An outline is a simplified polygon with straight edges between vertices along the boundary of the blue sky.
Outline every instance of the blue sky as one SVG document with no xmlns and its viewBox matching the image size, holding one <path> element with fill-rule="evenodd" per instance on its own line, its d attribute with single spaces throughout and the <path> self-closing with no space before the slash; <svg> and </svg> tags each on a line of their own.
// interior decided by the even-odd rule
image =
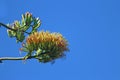
<svg viewBox="0 0 120 80">
<path fill-rule="evenodd" d="M 51 63 L 43 64 L 44 63 L 39 63 L 35 60 L 27 60 L 25 65 L 22 61 L 4 61 L 4 63 L 0 65 L 0 80 L 55 80 L 120 80 L 120 1 L 118 0 L 58 0 L 4 0 L 0 0 L 0 22 L 6 23 L 11 23 L 15 20 L 20 20 L 21 18 L 21 14 L 22 14 L 28 11 L 32 13 L 35 17 L 40 17 L 42 24 L 39 30 L 48 30 L 52 32 L 59 32 L 68 40 L 69 44 L 70 52 L 65 53 L 67 54 L 67 55 L 65 59 L 60 59 L 56 60 L 55 64 L 51 65 Z M 16 44 L 16 43 L 15 39 L 12 39 L 7 36 L 6 29 L 2 28 L 0 28 L 0 57 L 9 56 L 21 56 L 19 53 L 19 49 L 21 44 Z"/>
</svg>

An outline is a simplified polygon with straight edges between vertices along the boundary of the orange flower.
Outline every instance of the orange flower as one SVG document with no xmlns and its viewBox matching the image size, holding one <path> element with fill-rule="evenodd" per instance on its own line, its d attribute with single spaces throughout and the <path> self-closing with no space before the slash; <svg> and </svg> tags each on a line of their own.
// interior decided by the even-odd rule
<svg viewBox="0 0 120 80">
<path fill-rule="evenodd" d="M 47 31 L 46 32 L 42 31 L 41 32 L 37 33 L 39 32 L 36 32 L 32 34 L 26 39 L 26 43 L 29 44 L 33 44 L 33 43 L 37 45 L 41 43 L 51 42 L 56 44 L 58 46 L 64 47 L 64 48 L 68 46 L 66 45 L 68 45 L 66 40 L 65 40 L 61 34 L 57 33 L 51 33 Z"/>
<path fill-rule="evenodd" d="M 44 52 L 44 51 L 48 53 L 40 56 L 36 56 L 38 57 L 37 58 L 39 57 L 40 59 L 39 61 L 41 62 L 44 61 L 42 62 L 47 62 L 60 57 L 64 55 L 64 51 L 68 51 L 68 43 L 64 37 L 59 33 L 51 33 L 47 31 L 46 32 L 43 31 L 39 32 L 34 32 L 34 33 L 27 37 L 26 42 L 27 49 L 30 51 L 38 51 L 38 50 L 42 52 Z M 42 56 L 43 59 L 41 61 L 41 58 Z"/>
</svg>

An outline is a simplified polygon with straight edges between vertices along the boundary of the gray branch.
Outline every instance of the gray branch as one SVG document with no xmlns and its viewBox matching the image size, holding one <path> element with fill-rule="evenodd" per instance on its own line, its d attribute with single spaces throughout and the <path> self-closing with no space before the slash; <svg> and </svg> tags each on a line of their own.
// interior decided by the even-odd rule
<svg viewBox="0 0 120 80">
<path fill-rule="evenodd" d="M 1 57 L 0 59 L 0 63 L 2 63 L 2 61 L 7 60 L 25 60 L 25 57 Z M 26 59 L 31 59 L 35 58 L 35 56 L 31 56 Z"/>
</svg>

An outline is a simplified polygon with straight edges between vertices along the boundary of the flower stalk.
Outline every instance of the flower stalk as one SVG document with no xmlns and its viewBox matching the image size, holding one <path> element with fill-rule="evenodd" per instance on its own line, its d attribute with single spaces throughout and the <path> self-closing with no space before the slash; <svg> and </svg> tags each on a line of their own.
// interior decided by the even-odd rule
<svg viewBox="0 0 120 80">
<path fill-rule="evenodd" d="M 23 57 L 1 57 L 0 59 L 0 63 L 2 63 L 2 61 L 9 60 L 25 60 L 25 58 Z M 26 59 L 34 59 L 35 57 L 36 56 L 31 56 Z"/>
</svg>

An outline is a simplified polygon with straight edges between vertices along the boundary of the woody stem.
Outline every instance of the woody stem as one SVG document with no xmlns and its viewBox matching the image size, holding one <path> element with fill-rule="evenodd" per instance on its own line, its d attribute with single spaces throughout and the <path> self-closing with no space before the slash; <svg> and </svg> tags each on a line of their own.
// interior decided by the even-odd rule
<svg viewBox="0 0 120 80">
<path fill-rule="evenodd" d="M 2 63 L 2 61 L 7 60 L 25 60 L 25 57 L 1 57 L 0 59 L 0 63 Z M 26 59 L 32 59 L 36 57 L 37 56 L 31 56 Z"/>
</svg>

